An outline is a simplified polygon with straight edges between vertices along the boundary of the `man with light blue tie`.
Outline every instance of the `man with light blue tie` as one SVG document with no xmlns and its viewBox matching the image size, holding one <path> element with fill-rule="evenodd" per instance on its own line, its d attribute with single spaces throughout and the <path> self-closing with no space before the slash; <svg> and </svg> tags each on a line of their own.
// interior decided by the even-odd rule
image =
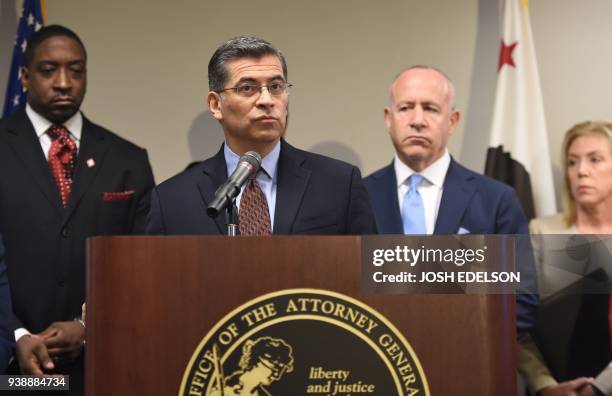
<svg viewBox="0 0 612 396">
<path fill-rule="evenodd" d="M 393 162 L 364 179 L 364 183 L 368 191 L 378 229 L 381 234 L 407 234 L 411 235 L 428 234 L 528 234 L 528 224 L 515 191 L 507 185 L 471 171 L 457 163 L 450 155 L 447 149 L 447 142 L 457 126 L 461 115 L 454 105 L 455 92 L 453 83 L 444 73 L 434 67 L 417 65 L 407 68 L 397 75 L 391 86 L 389 106 L 384 109 L 385 122 L 396 152 Z M 534 294 L 517 297 L 518 323 L 519 336 L 532 324 L 534 308 L 537 304 L 537 298 Z"/>
<path fill-rule="evenodd" d="M 391 84 L 390 105 L 384 109 L 385 122 L 396 152 L 395 158 L 391 164 L 365 178 L 364 182 L 369 192 L 379 232 L 383 234 L 520 234 L 528 232 L 527 221 L 514 190 L 507 185 L 471 171 L 457 163 L 447 151 L 447 141 L 456 129 L 460 116 L 454 105 L 455 90 L 453 84 L 441 71 L 429 66 L 412 66 L 402 71 Z M 414 209 L 412 213 L 405 213 L 404 208 L 410 204 Z M 419 181 L 409 182 L 413 175 L 419 176 Z M 424 232 L 420 220 L 425 217 Z M 416 228 L 403 228 L 412 224 Z"/>
<path fill-rule="evenodd" d="M 418 188 L 424 179 L 423 175 L 414 174 L 407 178 L 408 189 L 403 195 L 401 212 L 405 215 L 402 216 L 403 228 L 404 233 L 410 235 L 418 235 L 427 234 L 424 205 L 422 197 L 418 190 Z"/>
</svg>

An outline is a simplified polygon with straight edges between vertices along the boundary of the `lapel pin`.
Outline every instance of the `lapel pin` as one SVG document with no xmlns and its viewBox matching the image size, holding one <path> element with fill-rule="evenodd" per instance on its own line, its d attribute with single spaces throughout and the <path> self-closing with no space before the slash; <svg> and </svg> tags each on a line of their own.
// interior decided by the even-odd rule
<svg viewBox="0 0 612 396">
<path fill-rule="evenodd" d="M 91 168 L 95 166 L 95 162 L 93 158 L 88 158 L 90 159 L 87 159 L 86 163 L 89 168 Z"/>
</svg>

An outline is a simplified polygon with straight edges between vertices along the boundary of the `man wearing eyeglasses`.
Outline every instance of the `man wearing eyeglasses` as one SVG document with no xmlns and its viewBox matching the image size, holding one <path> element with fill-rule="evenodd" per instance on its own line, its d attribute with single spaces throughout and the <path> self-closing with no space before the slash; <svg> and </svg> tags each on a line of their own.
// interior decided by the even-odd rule
<svg viewBox="0 0 612 396">
<path fill-rule="evenodd" d="M 294 148 L 283 139 L 287 124 L 290 85 L 287 80 L 287 65 L 282 53 L 266 41 L 255 37 L 237 37 L 221 45 L 213 55 L 208 65 L 209 87 L 207 99 L 210 112 L 223 128 L 225 141 L 217 155 L 190 168 L 158 186 L 153 193 L 147 231 L 152 234 L 225 234 L 225 220 L 223 214 L 213 220 L 206 215 L 206 208 L 213 199 L 216 191 L 236 168 L 240 157 L 248 151 L 254 150 L 262 156 L 261 168 L 254 179 L 248 181 L 235 201 L 239 211 L 240 233 L 244 235 L 295 234 L 376 234 L 374 219 L 358 168 L 343 162 Z"/>
</svg>

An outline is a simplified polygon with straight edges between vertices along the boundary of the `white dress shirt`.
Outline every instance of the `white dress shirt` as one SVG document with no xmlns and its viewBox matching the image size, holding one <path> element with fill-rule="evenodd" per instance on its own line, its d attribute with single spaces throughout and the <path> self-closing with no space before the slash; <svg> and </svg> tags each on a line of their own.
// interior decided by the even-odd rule
<svg viewBox="0 0 612 396">
<path fill-rule="evenodd" d="M 402 204 L 405 195 L 409 187 L 408 179 L 411 175 L 416 173 L 425 177 L 417 189 L 422 198 L 425 214 L 426 233 L 431 236 L 434 231 L 440 204 L 443 191 L 443 183 L 450 164 L 451 159 L 447 149 L 442 157 L 420 172 L 416 172 L 402 162 L 396 154 L 394 161 L 394 166 L 397 183 L 397 193 L 400 212 L 402 211 Z"/>
</svg>

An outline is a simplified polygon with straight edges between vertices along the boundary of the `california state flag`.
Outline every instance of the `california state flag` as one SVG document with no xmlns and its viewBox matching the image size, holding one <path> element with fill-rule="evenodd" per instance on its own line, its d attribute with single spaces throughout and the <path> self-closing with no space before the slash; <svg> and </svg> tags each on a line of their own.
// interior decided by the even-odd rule
<svg viewBox="0 0 612 396">
<path fill-rule="evenodd" d="M 544 109 L 528 10 L 528 0 L 505 0 L 503 28 L 498 68 L 498 75 L 491 133 L 490 147 L 487 154 L 486 174 L 511 185 L 516 189 L 528 217 L 549 215 L 556 213 L 556 205 Z"/>
</svg>

